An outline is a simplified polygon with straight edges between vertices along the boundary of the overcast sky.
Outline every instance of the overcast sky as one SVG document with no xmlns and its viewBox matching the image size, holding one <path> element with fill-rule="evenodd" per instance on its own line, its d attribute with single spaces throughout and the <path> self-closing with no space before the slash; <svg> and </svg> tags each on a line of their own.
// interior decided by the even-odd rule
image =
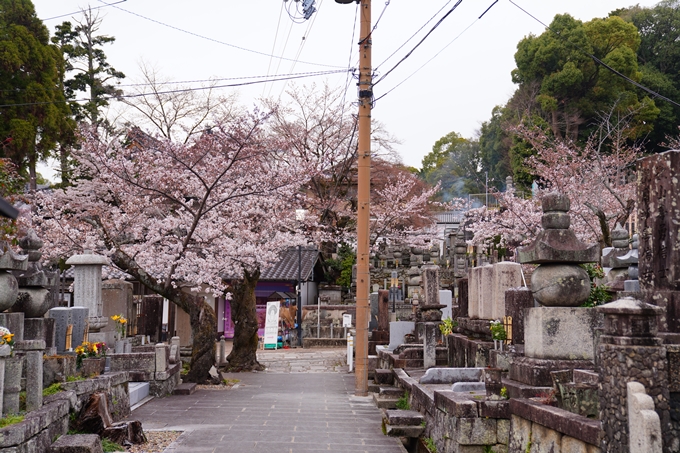
<svg viewBox="0 0 680 453">
<path fill-rule="evenodd" d="M 357 5 L 337 3 L 333 0 L 316 0 L 317 11 L 310 20 L 296 23 L 289 17 L 286 6 L 293 12 L 298 4 L 291 0 L 285 3 L 281 0 L 127 0 L 99 10 L 103 21 L 101 33 L 114 36 L 117 42 L 104 48 L 110 63 L 128 76 L 122 84 L 139 82 L 139 65 L 142 61 L 155 66 L 164 77 L 176 81 L 189 81 L 213 78 L 232 78 L 333 70 L 357 66 L 358 23 L 352 40 Z M 400 86 L 377 102 L 372 115 L 402 142 L 396 147 L 405 164 L 418 167 L 436 140 L 453 130 L 470 138 L 490 116 L 492 107 L 506 103 L 515 88 L 510 77 L 517 43 L 526 35 L 543 33 L 544 27 L 507 0 L 499 0 L 482 18 L 477 19 L 494 1 L 464 0 L 423 43 L 412 55 L 374 88 L 376 99 L 402 82 Z M 373 63 L 379 77 L 393 67 L 456 2 L 444 0 L 410 1 L 397 0 L 373 0 L 373 23 L 385 11 L 373 34 Z M 583 21 L 605 16 L 613 9 L 630 6 L 630 0 L 515 0 L 516 4 L 547 24 L 557 13 L 568 13 Z M 53 32 L 54 27 L 88 5 L 87 0 L 33 0 L 38 15 Z M 225 94 L 237 89 L 241 103 L 252 105 L 263 95 L 278 97 L 285 88 L 283 82 L 237 88 L 224 88 Z M 345 86 L 346 74 L 341 74 L 298 80 L 296 84 L 328 83 L 334 86 Z M 436 18 L 400 50 L 396 50 L 441 10 Z M 105 2 L 94 0 L 88 4 L 94 8 L 103 6 Z M 653 6 L 657 1 L 640 0 L 640 6 Z M 352 83 L 347 96 L 356 98 L 356 88 Z M 282 60 L 266 56 L 272 54 L 286 58 Z"/>
</svg>

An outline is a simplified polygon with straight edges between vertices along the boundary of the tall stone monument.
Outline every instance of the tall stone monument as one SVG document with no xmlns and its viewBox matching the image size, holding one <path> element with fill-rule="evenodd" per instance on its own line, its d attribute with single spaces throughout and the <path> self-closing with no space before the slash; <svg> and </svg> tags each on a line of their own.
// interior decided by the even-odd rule
<svg viewBox="0 0 680 453">
<path fill-rule="evenodd" d="M 103 327 L 107 325 L 108 319 L 103 316 L 102 291 L 102 267 L 108 263 L 107 258 L 95 254 L 91 251 L 87 250 L 82 254 L 73 256 L 66 261 L 66 265 L 72 265 L 75 267 L 74 276 L 74 307 L 88 307 L 88 327 L 90 332 L 97 333 Z"/>
<path fill-rule="evenodd" d="M 637 196 L 639 244 L 639 277 L 640 287 L 645 302 L 662 307 L 663 311 L 659 319 L 660 336 L 673 337 L 674 344 L 680 342 L 680 314 L 680 239 L 680 163 L 680 150 L 673 150 L 640 159 L 638 166 L 638 185 Z"/>
<path fill-rule="evenodd" d="M 525 357 L 516 360 L 511 366 L 510 378 L 534 386 L 552 386 L 550 371 L 580 368 L 593 369 L 595 332 L 600 320 L 594 309 L 580 307 L 588 298 L 590 291 L 590 280 L 587 273 L 579 264 L 598 261 L 599 246 L 583 244 L 570 228 L 570 199 L 565 195 L 553 191 L 542 199 L 543 214 L 542 221 L 543 229 L 532 244 L 517 251 L 520 263 L 540 264 L 531 277 L 533 297 L 541 306 L 525 309 L 525 324 L 524 329 Z"/>
</svg>

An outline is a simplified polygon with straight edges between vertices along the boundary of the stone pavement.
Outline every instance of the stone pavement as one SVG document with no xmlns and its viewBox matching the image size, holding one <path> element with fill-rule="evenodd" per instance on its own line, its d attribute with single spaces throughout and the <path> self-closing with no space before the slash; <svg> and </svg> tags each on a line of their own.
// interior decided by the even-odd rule
<svg viewBox="0 0 680 453">
<path fill-rule="evenodd" d="M 383 436 L 381 429 L 381 414 L 370 398 L 354 397 L 354 374 L 347 373 L 343 360 L 346 349 L 320 350 L 292 349 L 273 351 L 258 351 L 258 360 L 270 367 L 268 371 L 256 373 L 233 373 L 223 375 L 229 379 L 240 379 L 231 390 L 198 390 L 192 395 L 167 397 L 153 400 L 134 411 L 129 418 L 142 421 L 145 430 L 178 430 L 184 432 L 177 441 L 166 449 L 164 453 L 243 453 L 256 452 L 286 453 L 331 451 L 350 453 L 358 452 L 375 453 L 405 453 L 399 439 Z"/>
</svg>

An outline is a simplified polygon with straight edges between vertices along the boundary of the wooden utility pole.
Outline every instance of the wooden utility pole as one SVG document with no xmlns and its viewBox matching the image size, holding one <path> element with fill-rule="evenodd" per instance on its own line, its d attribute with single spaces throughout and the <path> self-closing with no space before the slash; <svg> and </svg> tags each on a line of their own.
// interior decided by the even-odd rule
<svg viewBox="0 0 680 453">
<path fill-rule="evenodd" d="M 368 396 L 368 337 L 370 285 L 369 254 L 370 222 L 370 176 L 371 154 L 371 112 L 373 97 L 371 46 L 371 0 L 360 0 L 361 30 L 360 34 L 359 89 L 358 136 L 358 208 L 357 235 L 357 279 L 356 284 L 357 292 L 356 311 L 355 396 Z"/>
</svg>

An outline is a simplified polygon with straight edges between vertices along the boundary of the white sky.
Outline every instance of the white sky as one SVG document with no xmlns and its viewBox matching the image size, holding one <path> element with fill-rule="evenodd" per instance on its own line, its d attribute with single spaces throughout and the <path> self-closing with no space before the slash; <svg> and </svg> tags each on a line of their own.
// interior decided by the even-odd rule
<svg viewBox="0 0 680 453">
<path fill-rule="evenodd" d="M 317 11 L 310 21 L 295 25 L 282 8 L 282 0 L 128 0 L 121 4 L 100 9 L 104 21 L 100 33 L 115 36 L 116 42 L 105 47 L 109 62 L 128 76 L 122 83 L 133 83 L 139 79 L 139 62 L 144 61 L 157 67 L 163 76 L 175 81 L 267 75 L 325 70 L 332 68 L 272 59 L 182 32 L 137 16 L 133 13 L 228 44 L 295 60 L 305 36 L 298 60 L 346 68 L 352 48 L 352 66 L 356 66 L 358 23 L 355 38 L 351 41 L 356 4 L 343 5 L 331 0 L 316 0 Z M 384 124 L 389 132 L 401 140 L 397 148 L 405 164 L 418 167 L 437 139 L 453 130 L 470 138 L 490 116 L 492 108 L 507 101 L 515 89 L 510 78 L 517 43 L 529 33 L 541 34 L 544 28 L 507 0 L 501 0 L 480 20 L 476 20 L 494 0 L 465 0 L 400 67 L 375 86 L 374 93 L 377 98 L 402 81 L 438 53 L 434 59 L 416 74 L 376 104 L 373 116 Z M 446 0 L 409 1 L 391 0 L 373 35 L 373 65 L 378 66 L 446 4 Z M 555 14 L 567 12 L 585 22 L 594 17 L 605 17 L 611 10 L 637 3 L 633 0 L 516 0 L 517 4 L 544 22 L 550 23 Z M 88 5 L 87 0 L 33 0 L 38 16 L 43 19 L 75 12 Z M 224 89 L 238 90 L 241 103 L 252 106 L 261 95 L 279 96 L 284 88 L 283 81 L 273 84 Z M 377 70 L 382 75 L 402 58 L 435 23 L 436 19 Z M 385 0 L 373 0 L 373 22 L 377 20 L 386 4 Z M 345 86 L 345 74 L 326 76 L 332 86 Z M 45 21 L 52 32 L 68 16 Z M 323 83 L 323 77 L 301 80 L 297 84 Z M 653 6 L 657 1 L 639 0 L 640 6 Z M 356 98 L 356 88 L 352 84 L 347 96 Z M 470 28 L 444 50 L 447 45 L 472 23 Z M 440 13 L 439 18 L 455 4 L 454 0 Z M 93 8 L 105 4 L 98 0 L 89 3 Z M 286 5 L 296 5 L 290 0 Z"/>
</svg>

